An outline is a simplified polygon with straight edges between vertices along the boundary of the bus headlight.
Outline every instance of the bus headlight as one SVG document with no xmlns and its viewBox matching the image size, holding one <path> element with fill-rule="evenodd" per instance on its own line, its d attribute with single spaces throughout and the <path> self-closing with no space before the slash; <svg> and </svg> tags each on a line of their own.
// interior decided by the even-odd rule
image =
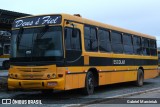
<svg viewBox="0 0 160 107">
<path fill-rule="evenodd" d="M 56 78 L 56 74 L 52 74 L 52 78 Z"/>
<path fill-rule="evenodd" d="M 52 78 L 56 78 L 56 74 L 48 74 L 47 77 L 48 79 Z"/>
<path fill-rule="evenodd" d="M 13 74 L 9 74 L 9 78 L 13 78 Z"/>
<path fill-rule="evenodd" d="M 50 74 L 49 75 L 48 73 L 47 78 L 50 79 Z"/>
</svg>

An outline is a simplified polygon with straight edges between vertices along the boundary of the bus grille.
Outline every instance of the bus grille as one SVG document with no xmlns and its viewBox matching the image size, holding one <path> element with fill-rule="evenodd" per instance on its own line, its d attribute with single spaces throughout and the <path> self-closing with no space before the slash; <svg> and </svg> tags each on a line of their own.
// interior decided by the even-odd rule
<svg viewBox="0 0 160 107">
<path fill-rule="evenodd" d="M 35 74 L 24 74 L 22 75 L 24 79 L 42 79 L 43 75 Z"/>
<path fill-rule="evenodd" d="M 42 72 L 47 70 L 49 68 L 16 68 L 20 71 L 27 72 Z"/>
</svg>

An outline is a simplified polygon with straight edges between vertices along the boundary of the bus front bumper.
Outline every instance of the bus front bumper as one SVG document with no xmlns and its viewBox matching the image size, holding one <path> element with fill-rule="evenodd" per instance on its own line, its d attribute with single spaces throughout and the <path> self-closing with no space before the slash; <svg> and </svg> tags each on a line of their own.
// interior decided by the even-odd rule
<svg viewBox="0 0 160 107">
<path fill-rule="evenodd" d="M 12 90 L 13 89 L 51 89 L 60 90 L 64 90 L 64 80 L 63 78 L 59 79 L 42 80 L 23 80 L 13 79 L 9 78 L 8 81 L 8 89 Z"/>
</svg>

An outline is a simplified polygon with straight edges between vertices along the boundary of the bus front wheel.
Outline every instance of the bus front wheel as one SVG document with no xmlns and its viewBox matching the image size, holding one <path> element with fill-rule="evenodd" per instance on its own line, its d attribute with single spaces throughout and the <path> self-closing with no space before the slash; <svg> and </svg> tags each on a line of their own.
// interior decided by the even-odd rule
<svg viewBox="0 0 160 107">
<path fill-rule="evenodd" d="M 83 92 L 85 95 L 89 95 L 93 94 L 94 90 L 94 85 L 95 81 L 94 80 L 94 76 L 92 72 L 87 72 L 85 82 L 85 89 L 84 87 Z"/>
<path fill-rule="evenodd" d="M 143 86 L 144 78 L 144 74 L 142 70 L 140 68 L 138 71 L 137 78 L 136 85 L 140 87 Z"/>
</svg>

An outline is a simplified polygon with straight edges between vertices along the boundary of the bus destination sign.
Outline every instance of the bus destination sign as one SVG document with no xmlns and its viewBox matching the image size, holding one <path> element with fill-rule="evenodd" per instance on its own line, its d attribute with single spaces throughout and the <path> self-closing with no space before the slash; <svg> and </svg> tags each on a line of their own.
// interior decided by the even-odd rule
<svg viewBox="0 0 160 107">
<path fill-rule="evenodd" d="M 35 26 L 45 25 L 56 24 L 60 24 L 61 22 L 61 16 L 59 15 L 48 16 L 50 15 L 46 16 L 42 16 L 32 17 L 19 19 L 15 20 L 13 24 L 13 28 L 18 28 L 22 27 Z"/>
</svg>

